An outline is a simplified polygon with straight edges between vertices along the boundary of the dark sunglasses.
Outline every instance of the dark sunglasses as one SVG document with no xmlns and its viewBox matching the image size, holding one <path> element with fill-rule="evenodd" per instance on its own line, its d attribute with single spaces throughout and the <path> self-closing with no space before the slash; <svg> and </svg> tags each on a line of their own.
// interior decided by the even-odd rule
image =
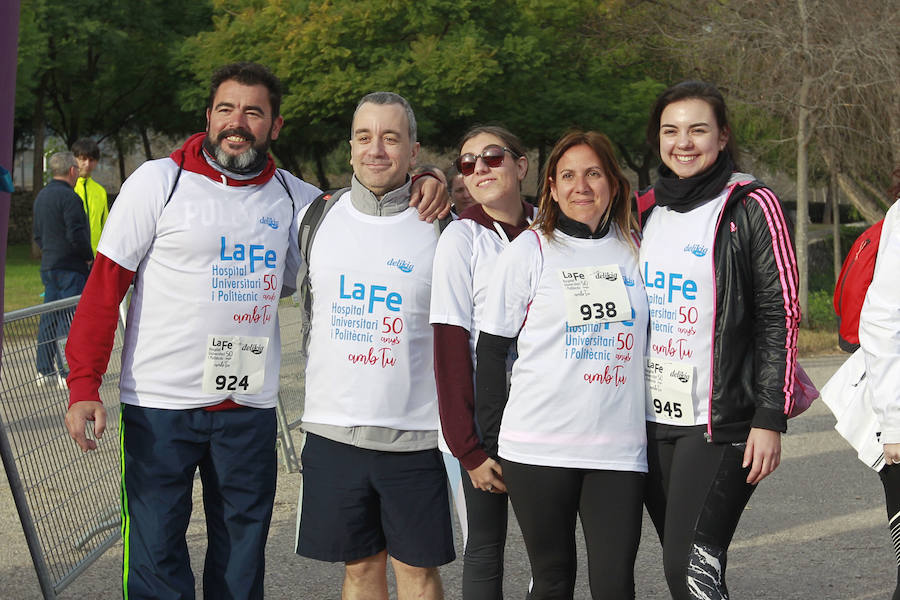
<svg viewBox="0 0 900 600">
<path fill-rule="evenodd" d="M 492 144 L 485 147 L 480 154 L 467 153 L 460 156 L 456 159 L 455 165 L 457 169 L 462 175 L 467 176 L 473 173 L 478 159 L 481 158 L 489 168 L 497 168 L 503 163 L 505 156 L 504 152 L 509 152 L 514 158 L 518 158 L 518 154 L 508 148 Z"/>
</svg>

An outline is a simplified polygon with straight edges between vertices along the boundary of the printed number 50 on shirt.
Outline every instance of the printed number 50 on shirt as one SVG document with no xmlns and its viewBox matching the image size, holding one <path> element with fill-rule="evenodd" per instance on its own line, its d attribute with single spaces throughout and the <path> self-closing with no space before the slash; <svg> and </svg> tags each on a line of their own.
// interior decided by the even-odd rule
<svg viewBox="0 0 900 600">
<path fill-rule="evenodd" d="M 570 326 L 593 323 L 607 323 L 631 320 L 632 310 L 625 283 L 618 265 L 612 264 L 603 266 L 561 269 L 559 275 L 566 304 L 566 320 Z"/>
</svg>

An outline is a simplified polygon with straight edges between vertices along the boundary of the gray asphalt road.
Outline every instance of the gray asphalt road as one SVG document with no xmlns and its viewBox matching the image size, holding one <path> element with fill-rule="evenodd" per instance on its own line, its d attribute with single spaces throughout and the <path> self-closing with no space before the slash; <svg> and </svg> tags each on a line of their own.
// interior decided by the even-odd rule
<svg viewBox="0 0 900 600">
<path fill-rule="evenodd" d="M 733 598 L 868 600 L 890 598 L 896 572 L 885 519 L 882 490 L 876 473 L 867 469 L 833 429 L 834 419 L 823 404 L 817 401 L 807 413 L 791 421 L 789 433 L 783 440 L 783 462 L 777 471 L 759 486 L 743 517 L 729 555 L 728 582 Z M 281 472 L 267 554 L 267 597 L 273 599 L 339 599 L 342 567 L 298 558 L 292 551 L 299 476 Z M 0 528 L 4 539 L 0 553 L 0 598 L 21 600 L 42 598 L 7 484 L 0 484 Z M 122 552 L 119 543 L 62 592 L 61 598 L 118 598 Z M 636 567 L 637 599 L 667 599 L 658 541 L 647 517 Z M 511 518 L 507 552 L 505 586 L 507 598 L 523 598 L 529 577 L 528 562 L 517 526 Z M 188 537 L 196 574 L 201 572 L 205 538 L 198 484 L 194 499 L 195 515 Z M 841 356 L 801 360 L 815 383 L 821 387 L 845 357 Z M 447 599 L 460 599 L 462 563 L 460 559 L 442 569 Z M 589 598 L 583 545 L 579 538 L 581 561 L 576 598 Z"/>
</svg>

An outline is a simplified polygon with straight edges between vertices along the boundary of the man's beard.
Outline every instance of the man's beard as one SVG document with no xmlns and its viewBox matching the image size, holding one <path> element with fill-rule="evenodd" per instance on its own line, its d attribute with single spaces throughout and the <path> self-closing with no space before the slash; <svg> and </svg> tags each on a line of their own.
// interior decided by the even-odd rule
<svg viewBox="0 0 900 600">
<path fill-rule="evenodd" d="M 256 144 L 256 137 L 247 130 L 240 128 L 221 131 L 214 143 L 208 131 L 203 144 L 205 150 L 214 157 L 217 163 L 227 170 L 237 174 L 250 174 L 262 171 L 268 159 L 267 152 L 271 143 L 270 132 L 266 135 L 266 139 L 260 144 Z M 222 148 L 222 142 L 230 135 L 238 135 L 248 140 L 251 145 L 249 149 L 238 155 L 230 154 Z"/>
</svg>

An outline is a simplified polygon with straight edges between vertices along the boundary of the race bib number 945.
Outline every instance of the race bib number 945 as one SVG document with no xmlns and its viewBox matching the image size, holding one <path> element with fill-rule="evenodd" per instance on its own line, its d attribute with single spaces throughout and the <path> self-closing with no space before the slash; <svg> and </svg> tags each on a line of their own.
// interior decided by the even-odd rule
<svg viewBox="0 0 900 600">
<path fill-rule="evenodd" d="M 204 365 L 203 392 L 213 394 L 256 394 L 262 390 L 265 379 L 265 366 L 267 349 L 269 338 L 262 337 L 208 335 L 206 359 Z"/>
<path fill-rule="evenodd" d="M 695 418 L 693 407 L 692 387 L 693 383 L 693 367 L 676 362 L 663 360 L 656 358 L 646 358 L 645 369 L 646 393 L 647 397 L 646 414 L 657 422 L 679 425 L 694 425 Z"/>
<path fill-rule="evenodd" d="M 612 264 L 603 266 L 576 268 L 559 270 L 559 275 L 566 304 L 566 319 L 570 326 L 592 323 L 604 323 L 630 320 L 633 316 L 625 283 L 618 265 Z"/>
</svg>

